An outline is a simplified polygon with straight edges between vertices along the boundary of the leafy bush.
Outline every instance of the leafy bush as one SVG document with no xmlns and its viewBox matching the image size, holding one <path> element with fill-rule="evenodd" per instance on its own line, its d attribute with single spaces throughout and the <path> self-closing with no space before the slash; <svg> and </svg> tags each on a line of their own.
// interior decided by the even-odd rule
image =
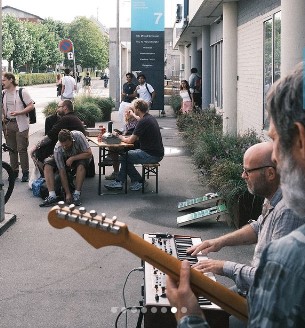
<svg viewBox="0 0 305 328">
<path fill-rule="evenodd" d="M 190 113 L 177 116 L 177 125 L 179 130 L 183 132 L 184 138 L 193 155 L 193 160 L 195 164 L 205 176 L 205 180 L 212 189 L 222 195 L 226 202 L 230 214 L 232 215 L 233 211 L 232 209 L 236 200 L 247 193 L 247 187 L 241 176 L 242 172 L 243 155 L 248 148 L 260 141 L 255 131 L 250 130 L 245 133 L 236 136 L 228 135 L 224 135 L 222 131 L 222 117 L 213 110 L 208 109 L 198 113 Z"/>
<path fill-rule="evenodd" d="M 170 98 L 169 103 L 172 107 L 176 116 L 179 116 L 181 112 L 180 113 L 182 99 L 180 95 L 172 95 Z"/>
<path fill-rule="evenodd" d="M 58 104 L 58 102 L 57 101 L 53 101 L 47 104 L 47 105 L 42 111 L 45 116 L 45 117 L 55 114 L 57 110 Z"/>
<path fill-rule="evenodd" d="M 92 102 L 88 101 L 89 102 L 84 101 L 80 103 L 76 101 L 74 108 L 76 114 L 80 119 L 82 121 L 89 127 L 94 127 L 96 122 L 102 121 L 101 120 L 101 112 L 98 106 Z"/>
<path fill-rule="evenodd" d="M 115 105 L 111 98 L 93 97 L 84 95 L 80 95 L 76 97 L 75 96 L 74 107 L 76 114 L 86 125 L 91 127 L 95 125 L 96 122 L 107 121 L 111 120 L 112 109 Z M 58 101 L 51 101 L 43 110 L 43 112 L 46 117 L 56 113 Z"/>
</svg>

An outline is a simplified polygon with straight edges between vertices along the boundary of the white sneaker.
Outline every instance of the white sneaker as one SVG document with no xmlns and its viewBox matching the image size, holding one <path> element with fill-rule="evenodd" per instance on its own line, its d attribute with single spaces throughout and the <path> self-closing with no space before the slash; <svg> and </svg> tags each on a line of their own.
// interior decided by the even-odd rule
<svg viewBox="0 0 305 328">
<path fill-rule="evenodd" d="M 133 191 L 138 191 L 142 189 L 142 183 L 141 183 L 137 181 L 138 182 L 133 182 L 130 187 L 130 190 Z"/>
<path fill-rule="evenodd" d="M 111 190 L 121 190 L 123 189 L 123 185 L 121 181 L 113 181 L 109 183 L 104 185 L 106 189 Z"/>
</svg>

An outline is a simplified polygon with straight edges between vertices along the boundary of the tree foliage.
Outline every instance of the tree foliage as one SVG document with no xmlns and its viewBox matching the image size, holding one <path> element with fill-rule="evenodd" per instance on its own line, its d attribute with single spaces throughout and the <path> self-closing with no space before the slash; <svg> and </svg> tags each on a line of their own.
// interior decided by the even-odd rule
<svg viewBox="0 0 305 328">
<path fill-rule="evenodd" d="M 98 25 L 94 22 L 84 17 L 77 17 L 70 25 L 69 35 L 74 47 L 76 62 L 84 68 L 105 69 L 108 65 L 109 56 L 108 52 L 109 46 L 109 41 L 101 32 Z"/>
<path fill-rule="evenodd" d="M 109 57 L 108 52 L 109 43 L 108 39 L 101 31 L 98 24 L 84 17 L 78 17 L 70 24 L 68 24 L 48 18 L 41 23 L 25 22 L 19 20 L 15 17 L 10 15 L 5 15 L 2 21 L 2 32 L 3 58 L 13 63 L 15 71 L 19 71 L 25 67 L 27 72 L 44 72 L 49 68 L 55 69 L 56 65 L 64 62 L 65 55 L 59 51 L 59 42 L 63 39 L 71 39 L 74 45 L 76 64 L 80 65 L 84 68 L 103 69 L 108 66 Z M 70 66 L 71 62 L 65 61 L 66 66 Z"/>
</svg>

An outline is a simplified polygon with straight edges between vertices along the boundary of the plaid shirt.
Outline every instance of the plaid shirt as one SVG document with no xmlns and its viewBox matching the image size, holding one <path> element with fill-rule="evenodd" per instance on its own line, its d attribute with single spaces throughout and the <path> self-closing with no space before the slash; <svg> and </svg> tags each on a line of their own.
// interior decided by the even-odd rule
<svg viewBox="0 0 305 328">
<path fill-rule="evenodd" d="M 253 328 L 301 328 L 305 327 L 305 311 L 304 307 L 305 303 L 305 224 L 288 235 L 278 240 L 271 242 L 264 251 L 261 257 L 261 261 L 256 273 L 253 285 L 250 289 L 248 298 L 250 315 L 248 323 L 248 327 Z"/>
<path fill-rule="evenodd" d="M 269 209 L 265 215 L 260 215 L 257 221 L 250 223 L 250 225 L 257 235 L 257 241 L 252 262 L 250 266 L 229 261 L 226 261 L 223 268 L 225 276 L 229 277 L 235 281 L 237 288 L 244 292 L 248 291 L 253 282 L 255 273 L 257 268 L 258 267 L 262 252 L 271 241 L 278 239 L 288 234 L 305 223 L 305 219 L 299 217 L 291 210 L 287 208 L 282 199 L 282 193 L 280 187 L 271 199 Z"/>
<path fill-rule="evenodd" d="M 198 316 L 192 315 L 188 315 L 190 316 L 184 316 L 179 322 L 177 328 L 209 328 L 209 324 L 202 318 Z"/>
<path fill-rule="evenodd" d="M 78 131 L 71 131 L 73 138 L 73 144 L 71 149 L 65 151 L 63 147 L 61 145 L 59 141 L 56 144 L 54 150 L 54 157 L 58 169 L 64 169 L 66 161 L 69 157 L 82 153 L 86 151 L 90 148 L 90 146 L 86 138 L 82 132 Z"/>
</svg>

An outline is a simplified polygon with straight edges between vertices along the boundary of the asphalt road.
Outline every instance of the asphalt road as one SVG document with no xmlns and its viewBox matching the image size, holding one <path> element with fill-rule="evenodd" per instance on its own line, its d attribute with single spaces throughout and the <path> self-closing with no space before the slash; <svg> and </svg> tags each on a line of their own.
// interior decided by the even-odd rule
<svg viewBox="0 0 305 328">
<path fill-rule="evenodd" d="M 34 197 L 27 184 L 17 181 L 14 192 L 5 209 L 7 213 L 16 214 L 17 220 L 0 238 L 0 279 L 1 283 L 0 304 L 0 328 L 60 328 L 67 327 L 80 328 L 113 327 L 119 311 L 124 305 L 123 296 L 123 288 L 126 281 L 124 292 L 127 306 L 137 306 L 141 298 L 141 284 L 143 284 L 143 272 L 136 271 L 129 275 L 131 271 L 141 265 L 140 259 L 120 247 L 110 246 L 96 249 L 89 245 L 80 235 L 70 228 L 59 230 L 52 227 L 47 220 L 49 209 L 38 207 L 41 199 Z M 82 196 L 83 204 L 88 211 L 95 209 L 98 213 L 106 213 L 107 217 L 117 216 L 118 220 L 126 223 L 131 231 L 142 237 L 143 233 L 165 232 L 195 236 L 200 236 L 204 239 L 215 237 L 233 230 L 223 218 L 218 222 L 212 220 L 178 228 L 176 221 L 181 214 L 177 209 L 178 202 L 190 198 L 199 197 L 210 191 L 199 180 L 199 174 L 193 164 L 190 156 L 176 127 L 174 116 L 170 108 L 165 108 L 167 116 L 159 119 L 157 112 L 153 113 L 158 119 L 167 153 L 161 163 L 159 178 L 159 194 L 154 193 L 154 180 L 149 181 L 148 189 L 145 194 L 129 191 L 127 195 L 123 194 L 97 195 L 98 176 L 85 180 Z M 38 115 L 38 123 L 31 126 L 30 145 L 34 144 L 43 136 L 44 118 L 40 111 L 48 102 L 57 98 L 55 85 L 37 86 L 28 88 L 36 104 Z M 253 252 L 253 246 L 244 246 L 224 249 L 217 254 L 211 254 L 212 258 L 234 260 L 244 263 L 248 263 Z M 138 317 L 138 313 L 128 313 L 128 327 L 135 327 Z M 108 92 L 101 86 L 102 81 L 94 81 L 96 92 L 104 95 Z M 126 327 L 124 314 L 118 322 L 118 327 Z M 233 284 L 227 279 L 221 278 L 217 280 L 228 286 Z M 115 128 L 117 123 L 117 112 L 112 113 Z M 98 148 L 93 148 L 97 164 Z M 112 170 L 107 168 L 107 175 Z"/>
</svg>

